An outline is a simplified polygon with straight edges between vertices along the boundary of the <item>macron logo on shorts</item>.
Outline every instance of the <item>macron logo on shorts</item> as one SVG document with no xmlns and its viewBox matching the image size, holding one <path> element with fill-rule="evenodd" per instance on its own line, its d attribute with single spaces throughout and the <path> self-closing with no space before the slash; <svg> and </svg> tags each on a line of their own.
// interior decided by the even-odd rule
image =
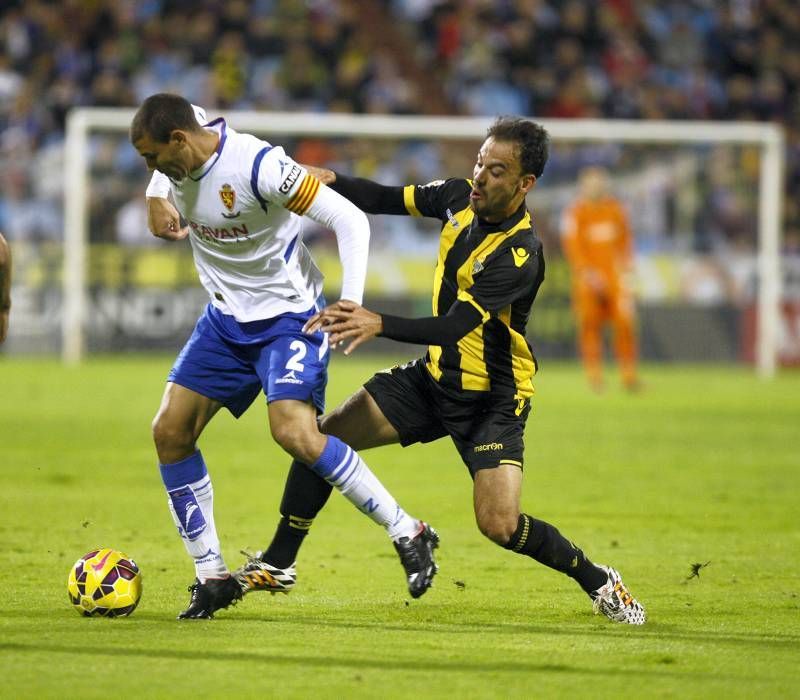
<svg viewBox="0 0 800 700">
<path fill-rule="evenodd" d="M 498 443 L 495 442 L 479 445 L 478 445 L 473 448 L 475 453 L 489 451 L 493 451 L 502 450 L 504 447 L 503 443 Z"/>
</svg>

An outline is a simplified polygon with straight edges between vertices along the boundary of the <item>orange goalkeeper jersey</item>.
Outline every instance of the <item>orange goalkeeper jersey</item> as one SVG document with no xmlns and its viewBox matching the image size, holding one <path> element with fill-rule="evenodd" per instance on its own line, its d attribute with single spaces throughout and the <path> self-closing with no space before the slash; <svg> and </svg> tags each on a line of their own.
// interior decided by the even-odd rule
<svg viewBox="0 0 800 700">
<path fill-rule="evenodd" d="M 630 265 L 632 242 L 627 216 L 623 207 L 616 199 L 606 198 L 598 201 L 579 200 L 565 211 L 562 224 L 562 241 L 565 254 L 574 271 L 579 272 L 590 270 L 600 274 L 608 281 L 614 280 Z"/>
</svg>

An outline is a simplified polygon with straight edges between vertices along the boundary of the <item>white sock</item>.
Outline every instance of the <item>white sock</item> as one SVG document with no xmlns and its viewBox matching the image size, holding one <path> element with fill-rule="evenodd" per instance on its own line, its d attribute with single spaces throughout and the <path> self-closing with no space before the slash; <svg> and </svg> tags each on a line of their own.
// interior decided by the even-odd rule
<svg viewBox="0 0 800 700">
<path fill-rule="evenodd" d="M 197 577 L 202 583 L 209 578 L 223 578 L 229 575 L 229 571 L 223 560 L 220 544 L 214 522 L 213 507 L 213 488 L 210 477 L 208 473 L 198 480 L 168 491 L 168 503 L 170 511 L 189 555 L 193 558 Z"/>
<path fill-rule="evenodd" d="M 375 522 L 383 526 L 394 541 L 402 537 L 413 537 L 419 529 L 419 522 L 406 513 L 356 452 L 342 442 L 338 443 L 345 449 L 338 452 L 339 460 L 327 479 L 334 486 L 352 503 Z"/>
</svg>

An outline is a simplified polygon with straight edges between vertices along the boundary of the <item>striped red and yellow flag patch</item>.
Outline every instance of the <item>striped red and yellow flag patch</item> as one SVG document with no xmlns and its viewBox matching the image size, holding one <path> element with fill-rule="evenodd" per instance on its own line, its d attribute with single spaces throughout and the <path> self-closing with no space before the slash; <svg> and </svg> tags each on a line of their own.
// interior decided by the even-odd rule
<svg viewBox="0 0 800 700">
<path fill-rule="evenodd" d="M 286 203 L 285 208 L 299 215 L 304 215 L 308 210 L 313 202 L 321 183 L 317 178 L 307 173 L 293 196 Z"/>
</svg>

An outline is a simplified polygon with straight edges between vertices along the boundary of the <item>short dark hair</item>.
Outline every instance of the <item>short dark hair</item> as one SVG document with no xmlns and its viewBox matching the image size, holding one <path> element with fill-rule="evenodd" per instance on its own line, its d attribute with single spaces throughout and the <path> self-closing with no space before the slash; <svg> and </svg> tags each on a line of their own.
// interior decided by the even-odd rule
<svg viewBox="0 0 800 700">
<path fill-rule="evenodd" d="M 166 93 L 159 93 L 147 97 L 135 114 L 130 129 L 130 139 L 133 144 L 147 134 L 156 142 L 165 143 L 169 141 L 171 133 L 176 129 L 192 131 L 200 128 L 191 104 L 184 98 L 178 95 Z"/>
<path fill-rule="evenodd" d="M 487 131 L 487 138 L 492 136 L 495 140 L 517 143 L 519 150 L 518 156 L 523 174 L 532 174 L 537 178 L 541 177 L 549 154 L 549 134 L 543 127 L 531 121 L 517 117 L 503 116 L 497 118 Z"/>
</svg>

